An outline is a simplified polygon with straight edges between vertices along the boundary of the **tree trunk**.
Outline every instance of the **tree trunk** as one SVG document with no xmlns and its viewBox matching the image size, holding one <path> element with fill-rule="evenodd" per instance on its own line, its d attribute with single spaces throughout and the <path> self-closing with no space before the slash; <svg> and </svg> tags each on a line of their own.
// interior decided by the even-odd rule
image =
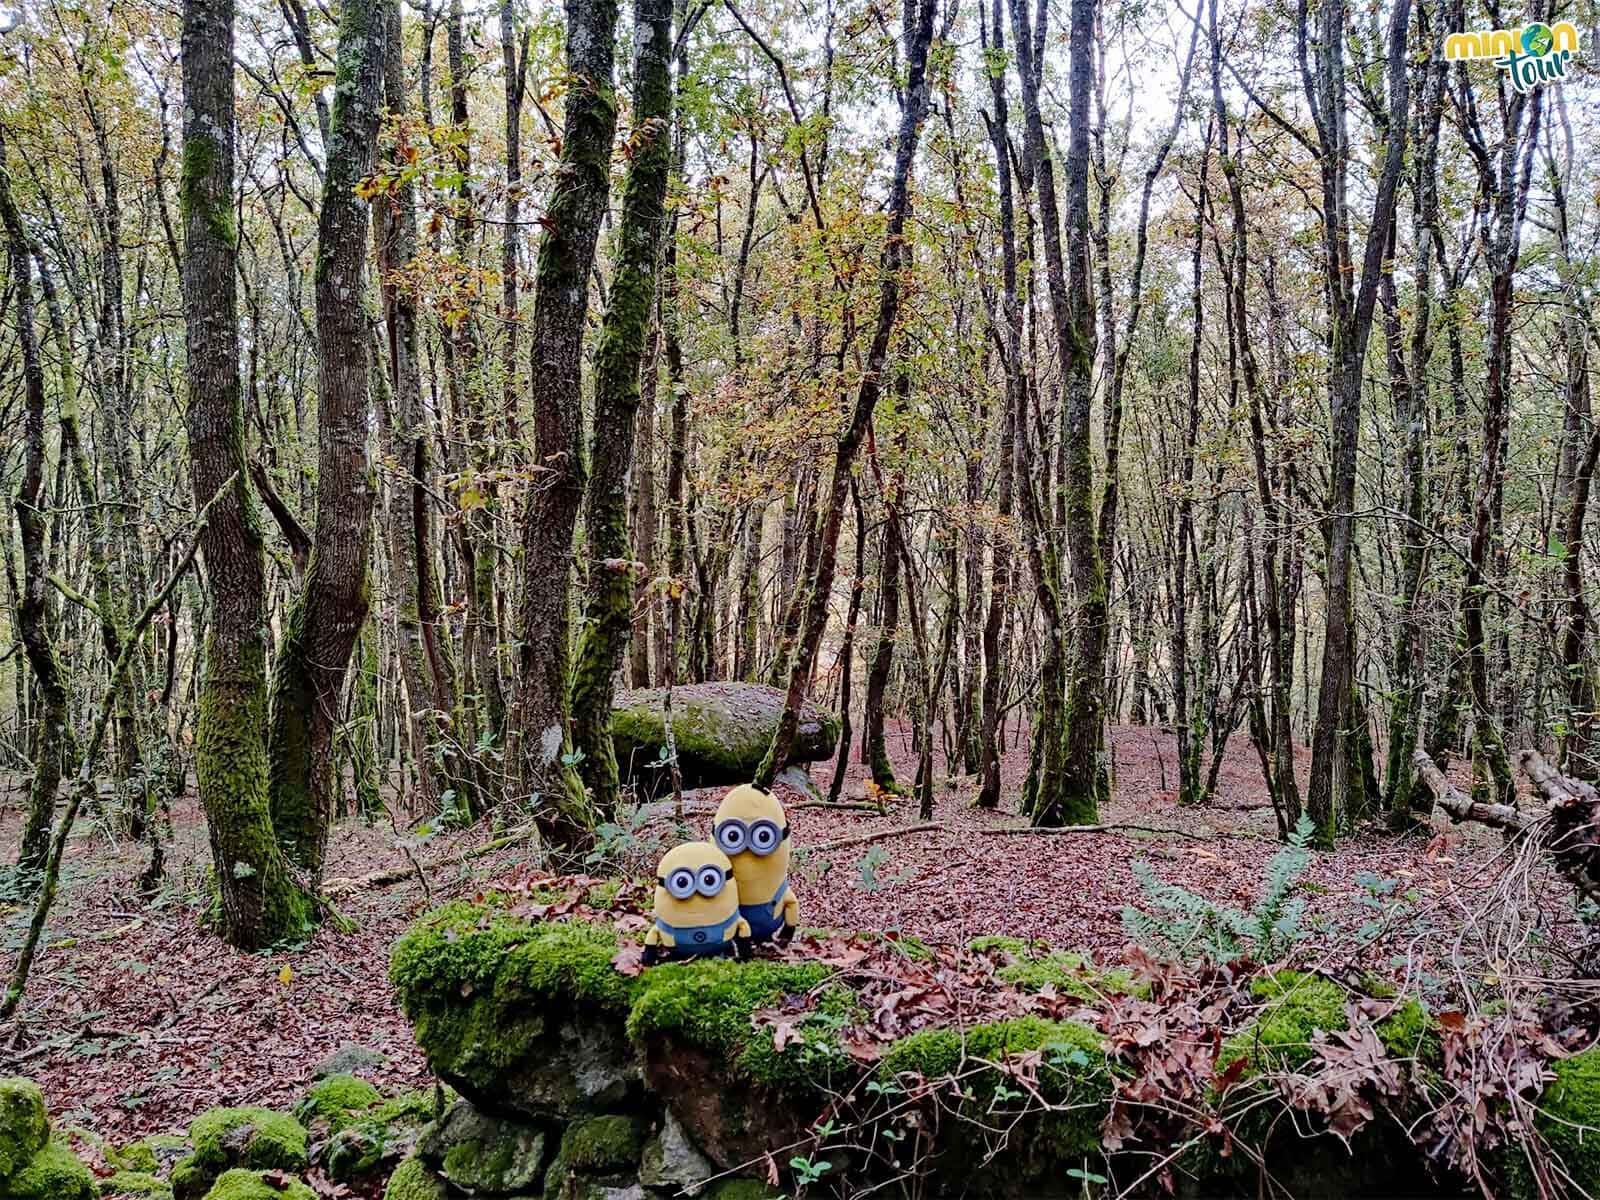
<svg viewBox="0 0 1600 1200">
<path fill-rule="evenodd" d="M 69 753 L 73 740 L 67 712 L 67 688 L 53 640 L 44 548 L 45 524 L 42 503 L 48 456 L 44 427 L 46 400 L 43 367 L 35 328 L 29 241 L 12 196 L 3 143 L 0 139 L 0 211 L 7 237 L 13 306 L 23 366 L 25 451 L 22 482 L 14 503 L 21 536 L 23 570 L 16 612 L 17 631 L 40 694 L 32 777 L 17 861 L 18 868 L 29 873 L 42 871 L 46 862 L 64 755 Z"/>
<path fill-rule="evenodd" d="M 276 661 L 272 688 L 271 793 L 273 826 L 288 855 L 308 873 L 314 888 L 322 877 L 338 782 L 334 767 L 334 743 L 347 667 L 370 606 L 369 562 L 375 489 L 368 446 L 370 341 L 364 310 L 353 298 L 365 296 L 368 204 L 355 190 L 372 172 L 381 106 L 386 35 L 382 0 L 347 0 L 341 11 L 336 85 L 318 231 L 316 293 L 319 374 L 317 503 L 312 551 L 302 590 L 290 611 Z"/>
<path fill-rule="evenodd" d="M 233 0 L 185 0 L 183 21 L 184 157 L 180 198 L 184 232 L 183 287 L 186 331 L 188 399 L 186 417 L 192 486 L 197 507 L 219 496 L 200 541 L 209 595 L 210 617 L 196 727 L 196 772 L 200 800 L 208 821 L 224 938 L 240 948 L 259 949 L 304 931 L 309 900 L 289 874 L 272 825 L 268 786 L 266 640 L 268 635 L 263 541 L 248 479 L 240 390 L 235 267 L 237 232 L 234 222 Z"/>
<path fill-rule="evenodd" d="M 567 96 L 560 162 L 563 182 L 549 202 L 538 256 L 536 291 L 530 334 L 538 481 L 522 514 L 523 596 L 513 755 L 521 775 L 521 791 L 541 797 L 540 822 L 550 836 L 568 841 L 592 826 L 593 816 L 569 757 L 569 588 L 574 527 L 586 484 L 582 442 L 581 353 L 596 242 L 609 191 L 609 168 L 616 117 L 612 78 L 617 7 L 614 0 L 568 0 L 566 41 L 567 71 L 574 84 Z"/>
<path fill-rule="evenodd" d="M 614 681 L 631 629 L 633 567 L 627 530 L 628 480 L 640 394 L 639 371 L 655 297 L 658 251 L 665 220 L 664 200 L 671 161 L 671 0 L 636 0 L 634 130 L 618 235 L 619 253 L 595 358 L 595 399 L 590 478 L 585 523 L 589 546 L 589 593 L 572 694 L 573 743 L 580 755 L 579 770 L 602 817 L 614 813 L 619 797 L 619 785 L 610 727 Z"/>
</svg>

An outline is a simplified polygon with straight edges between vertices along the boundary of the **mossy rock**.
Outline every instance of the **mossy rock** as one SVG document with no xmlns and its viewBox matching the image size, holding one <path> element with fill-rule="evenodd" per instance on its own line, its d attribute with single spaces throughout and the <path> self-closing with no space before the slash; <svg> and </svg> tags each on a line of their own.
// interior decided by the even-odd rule
<svg viewBox="0 0 1600 1200">
<path fill-rule="evenodd" d="M 107 1163 L 120 1170 L 139 1173 L 156 1174 L 185 1155 L 188 1150 L 187 1138 L 168 1134 L 157 1134 L 148 1136 L 107 1152 Z"/>
<path fill-rule="evenodd" d="M 1556 1154 L 1581 1195 L 1600 1196 L 1600 1047 L 1595 1047 L 1554 1064 L 1555 1077 L 1540 1099 L 1536 1124 L 1550 1149 Z M 1527 1172 L 1517 1149 L 1509 1151 L 1518 1161 L 1513 1167 L 1513 1177 Z M 1531 1196 L 1538 1193 L 1530 1186 L 1527 1194 Z"/>
<path fill-rule="evenodd" d="M 212 1110 L 195 1119 L 190 1128 L 189 1139 L 194 1151 L 174 1166 L 170 1179 L 176 1200 L 198 1200 L 224 1172 L 238 1167 L 299 1173 L 308 1166 L 306 1129 L 290 1115 L 254 1107 Z"/>
<path fill-rule="evenodd" d="M 332 1136 L 315 1157 L 330 1177 L 337 1182 L 349 1183 L 374 1173 L 386 1165 L 397 1163 L 411 1152 L 424 1125 L 437 1115 L 435 1097 L 431 1091 L 414 1091 L 386 1100 Z M 446 1092 L 452 1101 L 455 1094 Z"/>
<path fill-rule="evenodd" d="M 26 1078 L 15 1077 L 0 1080 L 0 1183 L 10 1177 L 31 1161 L 49 1142 L 49 1121 L 42 1091 L 36 1083 Z"/>
<path fill-rule="evenodd" d="M 318 1200 L 311 1189 L 301 1181 L 283 1176 L 270 1179 L 262 1172 L 234 1168 L 223 1173 L 205 1195 L 204 1200 Z"/>
<path fill-rule="evenodd" d="M 715 1168 L 694 1143 L 673 1112 L 669 1109 L 665 1112 L 660 1131 L 645 1145 L 640 1164 L 639 1175 L 640 1182 L 650 1188 L 669 1190 L 672 1194 L 693 1193 L 715 1173 Z"/>
<path fill-rule="evenodd" d="M 757 683 L 711 682 L 674 687 L 671 695 L 674 739 L 683 786 L 698 787 L 749 782 L 766 755 L 785 703 L 785 692 Z M 645 765 L 659 761 L 665 744 L 664 689 L 639 689 L 619 692 L 612 701 L 612 733 L 617 762 L 624 777 L 633 778 L 644 773 Z M 793 750 L 785 765 L 826 760 L 834 754 L 841 728 L 837 717 L 809 701 L 802 708 Z"/>
<path fill-rule="evenodd" d="M 51 1140 L 35 1153 L 29 1161 L 0 1184 L 0 1200 L 95 1200 L 96 1190 L 93 1173 L 61 1141 Z"/>
<path fill-rule="evenodd" d="M 444 1181 L 420 1159 L 414 1157 L 403 1160 L 391 1176 L 384 1194 L 384 1200 L 446 1200 L 447 1190 Z"/>
<path fill-rule="evenodd" d="M 352 1042 L 342 1044 L 319 1061 L 313 1069 L 313 1078 L 322 1079 L 338 1075 L 353 1075 L 360 1072 L 380 1068 L 388 1062 L 388 1056 L 381 1052 Z"/>
<path fill-rule="evenodd" d="M 398 941 L 391 956 L 390 977 L 434 1072 L 486 1111 L 544 1117 L 607 1111 L 638 1097 L 642 1080 L 621 1029 L 638 983 L 618 973 L 610 963 L 618 947 L 612 930 L 579 922 L 531 924 L 496 909 L 457 902 L 424 917 Z"/>
<path fill-rule="evenodd" d="M 151 1172 L 120 1170 L 115 1174 L 98 1182 L 98 1193 L 102 1200 L 110 1200 L 114 1197 L 130 1200 L 172 1200 L 172 1191 L 167 1182 Z"/>
<path fill-rule="evenodd" d="M 644 1146 L 644 1132 L 640 1122 L 632 1118 L 618 1115 L 609 1115 L 576 1122 L 569 1126 L 561 1141 L 560 1154 L 569 1170 L 589 1174 L 606 1174 L 630 1171 L 638 1165 Z"/>
<path fill-rule="evenodd" d="M 424 1132 L 417 1145 L 418 1158 L 433 1167 L 456 1189 L 469 1194 L 510 1195 L 535 1191 L 545 1174 L 546 1140 L 544 1132 L 519 1121 L 508 1120 L 482 1113 L 465 1099 L 454 1104 L 439 1121 Z"/>
<path fill-rule="evenodd" d="M 1113 1077 L 1100 1033 L 1080 1023 L 1025 1016 L 963 1029 L 933 1029 L 913 1034 L 892 1045 L 879 1068 L 880 1087 L 890 1102 L 915 1080 L 959 1079 L 958 1111 L 970 1120 L 953 1123 L 929 1165 L 944 1181 L 959 1187 L 981 1169 L 984 1194 L 1037 1193 L 1039 1187 L 1102 1156 L 1100 1128 L 1110 1105 Z M 1025 1055 L 1037 1056 L 1036 1085 L 1039 1095 L 1053 1107 L 1041 1113 L 1032 1098 L 998 1065 Z M 995 1157 L 990 1174 L 991 1150 L 985 1143 L 984 1128 L 1007 1128 L 1004 1149 Z"/>
<path fill-rule="evenodd" d="M 335 1133 L 358 1121 L 364 1113 L 382 1102 L 382 1096 L 373 1085 L 353 1075 L 339 1074 L 322 1079 L 312 1084 L 293 1110 L 294 1118 L 309 1129 L 315 1121 L 324 1121 L 330 1131 Z"/>
<path fill-rule="evenodd" d="M 663 1098 L 695 1142 L 719 1169 L 729 1170 L 763 1154 L 771 1144 L 787 1144 L 800 1138 L 825 1098 L 836 1068 L 856 1075 L 858 1069 L 817 1022 L 802 1021 L 806 1043 L 778 1052 L 769 1030 L 753 1028 L 751 1017 L 756 1010 L 810 991 L 826 979 L 829 970 L 821 964 L 721 961 L 662 965 L 650 970 L 628 1021 L 628 1033 L 644 1058 L 646 1078 L 652 1091 Z M 849 997 L 841 988 L 834 1000 Z"/>
</svg>

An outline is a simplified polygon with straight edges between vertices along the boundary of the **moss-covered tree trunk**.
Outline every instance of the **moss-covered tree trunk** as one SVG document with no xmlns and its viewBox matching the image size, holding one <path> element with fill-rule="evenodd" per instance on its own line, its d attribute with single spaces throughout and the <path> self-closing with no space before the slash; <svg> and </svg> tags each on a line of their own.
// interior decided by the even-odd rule
<svg viewBox="0 0 1600 1200">
<path fill-rule="evenodd" d="M 671 52 L 672 0 L 635 0 L 634 127 L 618 234 L 619 252 L 595 358 L 595 394 L 590 479 L 586 510 L 589 591 L 571 701 L 574 747 L 580 752 L 579 769 L 601 814 L 613 813 L 620 791 L 610 729 L 613 682 L 631 631 L 633 569 L 628 534 L 628 481 L 640 395 L 640 367 L 655 299 L 658 255 L 665 219 L 665 196 L 672 155 L 670 124 L 672 99 Z"/>
<path fill-rule="evenodd" d="M 522 516 L 523 577 L 518 682 L 513 711 L 511 752 L 522 792 L 539 798 L 540 821 L 547 835 L 567 841 L 592 826 L 593 817 L 576 774 L 569 765 L 570 563 L 574 530 L 586 483 L 582 438 L 581 354 L 596 241 L 608 194 L 609 169 L 616 119 L 613 68 L 617 8 L 615 0 L 571 0 L 567 7 L 566 63 L 570 80 L 556 186 L 548 203 L 536 269 L 536 292 L 530 329 L 530 367 L 534 380 L 535 471 L 538 479 Z"/>
<path fill-rule="evenodd" d="M 316 516 L 312 549 L 303 587 L 290 612 L 275 667 L 272 692 L 271 789 L 273 827 L 287 852 L 317 883 L 322 874 L 335 797 L 334 743 L 346 670 L 370 604 L 369 560 L 375 489 L 368 444 L 370 416 L 369 339 L 365 309 L 368 204 L 356 188 L 372 171 L 379 118 L 386 37 L 384 6 L 394 0 L 348 0 L 342 8 L 328 155 L 318 230 L 316 308 L 319 345 L 318 464 Z"/>
<path fill-rule="evenodd" d="M 48 853 L 51 824 L 61 777 L 61 759 L 72 739 L 68 725 L 66 685 L 52 636 L 45 550 L 45 524 L 42 503 L 48 452 L 45 436 L 45 384 L 39 345 L 35 329 L 29 241 L 12 195 L 3 144 L 0 140 L 0 215 L 6 231 L 14 318 L 22 357 L 24 396 L 24 457 L 22 482 L 14 502 L 22 543 L 22 576 L 16 614 L 17 630 L 41 697 L 33 771 L 16 865 L 27 872 L 42 870 Z"/>
<path fill-rule="evenodd" d="M 207 503 L 226 487 L 201 537 L 211 612 L 196 725 L 196 773 L 200 800 L 208 821 L 224 938 L 243 948 L 263 948 L 303 929 L 308 899 L 289 874 L 272 826 L 268 795 L 266 641 L 268 635 L 263 540 L 248 476 L 239 374 L 234 216 L 233 0 L 186 0 L 183 17 L 184 149 L 181 196 L 184 242 L 183 279 L 188 395 L 186 415 L 192 485 L 197 506 Z"/>
</svg>

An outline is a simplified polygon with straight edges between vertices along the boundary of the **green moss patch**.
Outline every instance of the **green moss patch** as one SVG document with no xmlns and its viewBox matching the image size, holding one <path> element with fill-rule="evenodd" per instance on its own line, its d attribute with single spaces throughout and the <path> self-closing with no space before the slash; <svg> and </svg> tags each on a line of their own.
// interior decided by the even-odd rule
<svg viewBox="0 0 1600 1200">
<path fill-rule="evenodd" d="M 1578 1194 L 1593 1196 L 1600 1195 L 1600 1047 L 1590 1049 L 1554 1064 L 1555 1078 L 1540 1100 L 1537 1127 L 1576 1185 Z"/>
<path fill-rule="evenodd" d="M 28 1163 L 12 1174 L 0 1187 L 0 1196 L 7 1200 L 94 1200 L 96 1193 L 94 1177 L 87 1167 L 60 1141 L 51 1141 L 31 1157 Z"/>
<path fill-rule="evenodd" d="M 1309 973 L 1287 970 L 1257 979 L 1252 985 L 1252 996 L 1265 1003 L 1257 1019 L 1225 1042 L 1217 1061 L 1224 1066 L 1243 1056 L 1248 1060 L 1248 1073 L 1301 1070 L 1314 1056 L 1312 1042 L 1315 1034 L 1349 1029 L 1346 1005 L 1349 994 L 1338 983 Z M 1414 1000 L 1406 999 L 1374 1025 L 1390 1057 L 1434 1063 L 1440 1056 L 1438 1033 L 1426 1011 Z"/>
<path fill-rule="evenodd" d="M 281 1170 L 298 1174 L 308 1166 L 306 1129 L 290 1115 L 254 1107 L 212 1110 L 195 1119 L 188 1134 L 194 1151 L 175 1165 L 170 1179 L 176 1200 L 189 1200 L 204 1195 L 218 1177 L 232 1168 L 247 1167 L 259 1170 Z"/>
<path fill-rule="evenodd" d="M 446 1192 L 445 1184 L 419 1158 L 408 1158 L 401 1163 L 389 1180 L 383 1200 L 445 1200 Z"/>
<path fill-rule="evenodd" d="M 337 1132 L 355 1122 L 366 1111 L 381 1103 L 382 1097 L 376 1088 L 366 1081 L 350 1074 L 337 1074 L 318 1081 L 311 1086 L 293 1111 L 294 1119 L 307 1126 L 319 1119 L 326 1122 L 332 1131 Z"/>
<path fill-rule="evenodd" d="M 644 1135 L 640 1124 L 631 1118 L 613 1115 L 594 1118 L 572 1124 L 562 1139 L 560 1155 L 569 1170 L 595 1174 L 626 1171 L 637 1166 L 644 1147 Z"/>
<path fill-rule="evenodd" d="M 171 1200 L 172 1192 L 167 1183 L 156 1175 L 148 1172 L 122 1170 L 107 1178 L 100 1180 L 98 1186 L 99 1196 L 104 1200 L 116 1197 L 130 1198 L 130 1200 Z"/>
<path fill-rule="evenodd" d="M 716 960 L 712 962 L 667 964 L 649 970 L 629 1018 L 626 1031 L 636 1044 L 660 1040 L 697 1047 L 760 1083 L 781 1086 L 804 1085 L 815 1082 L 802 1054 L 774 1051 L 770 1032 L 752 1028 L 751 1015 L 759 1009 L 810 991 L 826 979 L 830 971 L 824 965 Z"/>
<path fill-rule="evenodd" d="M 318 1200 L 310 1188 L 300 1181 L 278 1177 L 270 1180 L 261 1173 L 242 1169 L 233 1169 L 224 1173 L 205 1195 L 205 1200 Z"/>
<path fill-rule="evenodd" d="M 19 1077 L 0 1080 L 0 1181 L 7 1179 L 25 1166 L 49 1141 L 49 1124 L 42 1090 L 31 1080 Z"/>
</svg>

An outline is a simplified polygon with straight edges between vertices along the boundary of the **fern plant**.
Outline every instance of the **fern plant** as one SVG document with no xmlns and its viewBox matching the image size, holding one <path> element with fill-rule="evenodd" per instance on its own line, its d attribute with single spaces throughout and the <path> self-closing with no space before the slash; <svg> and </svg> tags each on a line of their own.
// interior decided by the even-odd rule
<svg viewBox="0 0 1600 1200">
<path fill-rule="evenodd" d="M 1303 815 L 1283 848 L 1272 858 L 1265 869 L 1259 900 L 1248 912 L 1217 904 L 1182 887 L 1160 879 L 1147 861 L 1136 862 L 1132 868 L 1148 903 L 1144 909 L 1126 905 L 1121 912 L 1124 929 L 1133 940 L 1156 955 L 1191 962 L 1226 962 L 1246 955 L 1265 960 L 1281 957 L 1298 941 L 1308 935 L 1300 928 L 1306 901 L 1292 893 L 1311 860 L 1310 841 L 1316 827 Z"/>
</svg>

